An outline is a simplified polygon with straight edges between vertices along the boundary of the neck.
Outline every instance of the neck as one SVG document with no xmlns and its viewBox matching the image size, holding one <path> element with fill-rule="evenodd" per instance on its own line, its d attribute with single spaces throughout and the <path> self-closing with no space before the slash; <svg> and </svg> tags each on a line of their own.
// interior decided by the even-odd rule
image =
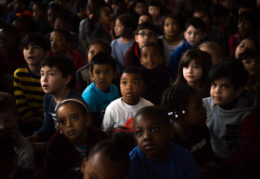
<svg viewBox="0 0 260 179">
<path fill-rule="evenodd" d="M 71 91 L 68 87 L 64 87 L 66 88 L 62 88 L 54 94 L 53 95 L 54 100 L 56 103 L 67 98 L 67 97 Z"/>
<path fill-rule="evenodd" d="M 190 86 L 194 88 L 198 88 L 200 83 L 199 81 L 195 82 L 191 82 L 189 83 L 187 82 L 189 86 Z"/>
<path fill-rule="evenodd" d="M 40 66 L 28 65 L 29 68 L 32 73 L 38 76 L 40 76 Z"/>
<path fill-rule="evenodd" d="M 127 43 L 131 41 L 133 39 L 131 37 L 127 38 L 128 37 L 120 37 L 120 41 L 124 43 Z"/>
<path fill-rule="evenodd" d="M 174 122 L 174 126 L 173 127 L 175 132 L 173 133 L 176 133 L 181 139 L 186 140 L 190 139 L 193 135 L 193 131 L 194 127 L 186 124 L 182 124 L 178 122 Z"/>
<path fill-rule="evenodd" d="M 86 145 L 87 138 L 88 136 L 88 131 L 87 133 L 88 129 L 87 127 L 85 131 L 79 138 L 80 139 L 78 139 L 74 141 L 72 141 L 73 145 L 77 147 L 82 147 L 80 146 Z"/>
</svg>

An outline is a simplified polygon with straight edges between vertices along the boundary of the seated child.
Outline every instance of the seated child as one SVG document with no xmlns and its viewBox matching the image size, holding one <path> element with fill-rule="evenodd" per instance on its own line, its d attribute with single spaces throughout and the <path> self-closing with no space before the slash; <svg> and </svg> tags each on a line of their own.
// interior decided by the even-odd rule
<svg viewBox="0 0 260 179">
<path fill-rule="evenodd" d="M 143 108 L 138 111 L 135 117 L 133 125 L 135 138 L 137 142 L 137 146 L 130 152 L 131 164 L 129 169 L 127 178 L 139 179 L 144 178 L 154 179 L 163 178 L 186 178 L 195 179 L 200 178 L 198 170 L 196 165 L 190 153 L 185 149 L 176 144 L 169 142 L 171 136 L 171 132 L 169 119 L 167 113 L 159 107 L 153 106 L 149 106 Z"/>
<path fill-rule="evenodd" d="M 44 93 L 41 87 L 40 80 L 40 66 L 41 62 L 46 56 L 49 49 L 49 45 L 48 42 L 42 34 L 38 33 L 28 33 L 25 37 L 22 42 L 23 49 L 24 59 L 28 65 L 18 68 L 14 73 L 14 80 L 13 84 L 14 88 L 14 95 L 16 99 L 16 104 L 20 118 L 19 124 L 21 132 L 26 136 L 31 135 L 33 132 L 41 127 L 43 120 L 43 110 L 42 106 L 44 97 Z"/>
<path fill-rule="evenodd" d="M 112 85 L 112 81 L 115 75 L 116 67 L 116 63 L 114 59 L 109 55 L 103 52 L 100 52 L 94 56 L 91 61 L 90 68 L 90 70 L 93 82 L 83 91 L 82 96 L 83 100 L 88 104 L 89 110 L 92 116 L 92 123 L 97 127 L 101 127 L 105 111 L 110 102 L 120 97 L 119 96 L 119 95 L 117 87 L 113 84 Z"/>
<path fill-rule="evenodd" d="M 74 98 L 81 98 L 80 94 L 71 89 L 73 88 L 74 82 L 72 79 L 72 77 L 74 70 L 73 62 L 69 59 L 67 57 L 63 56 L 54 55 L 49 57 L 42 61 L 40 75 L 41 73 L 41 85 L 45 94 L 44 99 L 43 107 L 44 111 L 44 124 L 39 130 L 35 131 L 34 135 L 30 136 L 29 138 L 32 142 L 41 141 L 48 141 L 49 139 L 57 129 L 57 121 L 55 113 L 55 108 L 57 103 L 63 99 Z"/>
<path fill-rule="evenodd" d="M 211 81 L 211 88 L 210 93 L 211 97 L 202 99 L 207 112 L 207 125 L 209 129 L 211 137 L 212 148 L 219 160 L 221 165 L 244 166 L 253 162 L 259 160 L 260 143 L 259 138 L 259 130 L 257 127 L 257 121 L 254 113 L 252 112 L 256 105 L 256 99 L 254 95 L 247 90 L 243 90 L 247 82 L 248 74 L 239 60 L 224 60 L 213 65 L 209 72 L 209 77 Z"/>
<path fill-rule="evenodd" d="M 17 169 L 24 169 L 33 171 L 34 169 L 34 153 L 32 145 L 20 132 L 17 125 L 18 117 L 14 98 L 11 94 L 3 92 L 0 92 L 0 140 L 7 140 L 11 144 L 17 158 Z M 2 164 L 0 168 L 0 170 L 3 168 Z M 0 179 L 1 177 L 2 171 L 1 173 L 0 171 Z M 3 148 L 2 144 L 1 146 L 1 150 Z"/>
<path fill-rule="evenodd" d="M 121 90 L 122 97 L 117 99 L 113 101 L 107 106 L 104 117 L 103 121 L 102 128 L 106 131 L 120 127 L 121 127 L 126 124 L 126 123 L 129 119 L 134 117 L 137 111 L 143 107 L 153 105 L 151 102 L 141 97 L 140 98 L 141 94 L 145 89 L 145 79 L 143 71 L 139 68 L 135 67 L 128 67 L 123 71 L 120 82 L 120 92 Z"/>
<path fill-rule="evenodd" d="M 238 44 L 234 51 L 233 55 L 234 59 L 238 59 L 240 55 L 241 54 L 247 50 L 257 50 L 257 43 L 254 39 L 250 38 L 245 38 L 241 40 Z"/>
<path fill-rule="evenodd" d="M 199 95 L 203 97 L 207 97 L 209 96 L 210 84 L 208 78 L 208 72 L 211 65 L 212 64 L 211 57 L 207 52 L 204 52 L 198 49 L 191 49 L 187 51 L 186 51 L 182 57 L 179 63 L 178 71 L 176 79 L 174 83 L 174 85 L 188 85 L 196 89 Z"/>
<path fill-rule="evenodd" d="M 152 0 L 151 0 L 148 5 L 148 13 L 152 16 L 153 22 L 153 23 L 156 27 L 157 31 L 158 31 L 159 35 L 162 35 L 162 31 L 161 26 L 163 19 L 162 14 L 163 16 L 163 7 L 160 1 Z"/>
<path fill-rule="evenodd" d="M 134 66 L 140 66 L 140 49 L 147 43 L 157 43 L 156 30 L 153 24 L 152 24 L 145 22 L 146 23 L 139 24 L 136 31 L 135 32 L 135 42 L 128 50 L 125 55 L 124 59 L 124 63 L 125 67 Z"/>
<path fill-rule="evenodd" d="M 152 24 L 153 22 L 152 16 L 150 14 L 146 13 L 142 14 L 141 14 L 138 19 L 138 25 L 143 23 L 146 22 Z"/>
<path fill-rule="evenodd" d="M 170 84 L 170 75 L 167 68 L 164 65 L 164 61 L 161 48 L 156 44 L 153 44 L 149 43 L 144 45 L 141 49 L 141 56 L 140 60 L 146 76 L 146 83 L 147 87 L 142 96 L 150 101 L 155 104 L 159 104 L 161 96 L 163 92 Z"/>
<path fill-rule="evenodd" d="M 184 37 L 185 38 L 184 43 L 177 48 L 172 54 L 170 58 L 170 60 L 168 66 L 171 71 L 171 76 L 174 80 L 176 78 L 178 65 L 181 58 L 184 53 L 188 50 L 192 48 L 197 48 L 198 46 L 204 38 L 205 36 L 205 24 L 201 19 L 197 18 L 192 18 L 188 20 L 185 26 Z"/>
<path fill-rule="evenodd" d="M 89 178 L 96 177 L 94 178 L 115 179 L 124 179 L 127 173 L 128 169 L 130 165 L 130 160 L 129 153 L 134 146 L 135 142 L 134 138 L 129 134 L 120 132 L 115 134 L 111 140 L 102 141 L 93 148 L 89 153 L 86 159 L 84 159 L 82 163 L 81 170 L 85 178 Z"/>
<path fill-rule="evenodd" d="M 213 41 L 207 41 L 209 42 L 204 42 L 199 45 L 199 49 L 202 51 L 209 53 L 211 56 L 212 64 L 214 64 L 219 61 L 221 61 L 224 57 L 224 52 L 222 47 L 217 42 Z"/>
<path fill-rule="evenodd" d="M 76 99 L 66 99 L 57 104 L 56 110 L 58 123 L 58 127 L 59 131 L 54 134 L 48 143 L 47 154 L 45 159 L 44 166 L 42 172 L 44 178 L 66 178 L 70 179 L 76 177 L 74 178 L 82 178 L 82 176 L 80 177 L 80 171 L 81 161 L 96 144 L 102 140 L 107 139 L 107 135 L 101 131 L 91 127 L 91 117 L 86 104 L 82 100 Z"/>
<path fill-rule="evenodd" d="M 190 151 L 200 169 L 202 168 L 210 163 L 214 158 L 214 154 L 211 148 L 210 135 L 208 129 L 206 125 L 206 111 L 203 106 L 202 99 L 198 93 L 195 89 L 189 86 L 185 85 L 176 85 L 170 87 L 166 89 L 162 97 L 161 104 L 167 111 L 171 121 L 174 133 L 173 134 L 172 141 L 180 145 Z M 201 173 L 202 177 L 205 174 Z"/>
<path fill-rule="evenodd" d="M 110 55 L 111 53 L 111 46 L 107 43 L 103 41 L 98 40 L 93 42 L 89 45 L 89 49 L 86 52 L 86 53 L 88 64 L 84 65 L 84 66 L 77 70 L 76 75 L 77 83 L 78 81 L 79 91 L 81 92 L 89 85 L 90 85 L 92 81 L 91 76 L 90 67 L 91 61 L 94 55 L 95 55 L 99 52 L 104 52 Z"/>
</svg>

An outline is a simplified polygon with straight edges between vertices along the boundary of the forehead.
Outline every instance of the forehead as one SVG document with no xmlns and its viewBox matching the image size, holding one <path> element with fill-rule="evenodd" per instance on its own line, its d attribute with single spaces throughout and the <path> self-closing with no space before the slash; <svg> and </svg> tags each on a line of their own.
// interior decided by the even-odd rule
<svg viewBox="0 0 260 179">
<path fill-rule="evenodd" d="M 94 64 L 93 66 L 93 70 L 102 70 L 100 71 L 105 70 L 103 71 L 108 70 L 113 70 L 112 66 L 109 64 Z"/>
<path fill-rule="evenodd" d="M 186 30 L 187 31 L 200 32 L 200 29 L 195 28 L 193 25 L 189 25 Z"/>
<path fill-rule="evenodd" d="M 137 128 L 154 125 L 159 125 L 164 124 L 163 120 L 162 120 L 157 116 L 148 115 L 140 114 L 142 115 L 137 115 L 139 116 L 135 117 L 133 125 L 134 129 Z"/>
<path fill-rule="evenodd" d="M 93 44 L 90 46 L 89 51 L 93 50 L 97 51 L 103 49 L 102 45 L 98 43 L 94 43 L 96 44 Z"/>
<path fill-rule="evenodd" d="M 60 33 L 61 32 L 54 31 L 53 33 L 52 31 L 50 37 L 52 38 L 56 37 L 57 38 L 64 38 L 65 40 L 65 36 Z"/>
<path fill-rule="evenodd" d="M 224 85 L 222 84 L 231 85 L 233 86 L 231 82 L 231 79 L 228 77 L 224 77 L 217 79 L 213 81 L 215 84 Z"/>
<path fill-rule="evenodd" d="M 42 72 L 54 71 L 55 72 L 60 72 L 60 70 L 55 66 L 52 67 L 48 66 L 42 66 L 41 69 Z"/>
<path fill-rule="evenodd" d="M 143 48 L 142 46 L 141 53 L 148 53 L 159 54 L 159 53 L 158 49 L 154 46 L 144 46 Z"/>
<path fill-rule="evenodd" d="M 60 117 L 73 114 L 76 113 L 80 113 L 81 111 L 78 105 L 73 103 L 69 103 L 65 104 L 61 106 L 57 109 L 57 114 L 59 114 L 59 118 Z"/>
<path fill-rule="evenodd" d="M 141 80 L 141 74 L 133 72 L 134 73 L 123 73 L 121 77 L 121 81 L 123 79 L 130 79 L 137 80 Z"/>
<path fill-rule="evenodd" d="M 137 32 L 140 33 L 154 33 L 154 31 L 150 29 L 141 29 Z"/>
</svg>

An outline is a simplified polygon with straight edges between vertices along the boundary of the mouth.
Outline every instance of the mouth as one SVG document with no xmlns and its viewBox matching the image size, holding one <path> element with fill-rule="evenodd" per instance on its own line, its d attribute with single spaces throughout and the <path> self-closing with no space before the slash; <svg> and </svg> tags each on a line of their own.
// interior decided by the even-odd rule
<svg viewBox="0 0 260 179">
<path fill-rule="evenodd" d="M 76 135 L 76 131 L 74 130 L 70 130 L 68 131 L 67 132 L 67 136 L 72 136 Z"/>
<path fill-rule="evenodd" d="M 148 142 L 144 143 L 143 147 L 145 151 L 151 151 L 155 149 L 155 147 L 151 142 Z"/>
<path fill-rule="evenodd" d="M 48 85 L 44 84 L 42 86 L 43 89 L 48 89 Z"/>
<path fill-rule="evenodd" d="M 130 97 L 131 97 L 135 94 L 132 92 L 127 92 L 125 96 Z"/>
</svg>

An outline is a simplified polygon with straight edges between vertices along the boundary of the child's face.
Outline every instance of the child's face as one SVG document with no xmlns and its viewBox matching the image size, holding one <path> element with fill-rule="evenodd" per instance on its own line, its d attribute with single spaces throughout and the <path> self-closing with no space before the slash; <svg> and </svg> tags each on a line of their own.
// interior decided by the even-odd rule
<svg viewBox="0 0 260 179">
<path fill-rule="evenodd" d="M 40 80 L 42 88 L 44 92 L 44 93 L 48 93 L 55 94 L 59 93 L 59 91 L 63 89 L 67 86 L 71 79 L 71 77 L 69 74 L 67 77 L 63 77 L 61 71 L 56 68 L 58 67 L 53 67 L 43 66 L 41 69 L 40 73 L 41 77 Z"/>
<path fill-rule="evenodd" d="M 45 56 L 45 52 L 43 48 L 37 45 L 29 45 L 26 47 L 24 47 L 23 52 L 24 58 L 26 62 L 29 66 L 40 66 L 40 63 Z"/>
<path fill-rule="evenodd" d="M 155 34 L 152 30 L 148 29 L 142 29 L 141 31 L 140 29 L 137 35 L 135 35 L 135 40 L 138 44 L 139 48 L 143 47 L 145 44 L 150 43 L 155 43 L 157 42 L 157 38 Z"/>
<path fill-rule="evenodd" d="M 149 6 L 148 8 L 148 12 L 153 18 L 154 19 L 158 19 L 160 16 L 160 7 L 154 6 Z"/>
<path fill-rule="evenodd" d="M 220 78 L 220 79 L 213 81 L 211 84 L 210 94 L 215 104 L 216 104 L 224 108 L 229 108 L 233 106 L 237 98 L 238 98 L 242 91 L 241 89 L 235 89 L 229 78 Z"/>
<path fill-rule="evenodd" d="M 133 105 L 137 104 L 140 98 L 140 96 L 144 89 L 144 83 L 142 79 L 140 74 L 132 73 L 123 73 L 120 80 L 120 88 L 122 96 L 123 96 L 122 99 L 126 104 Z"/>
<path fill-rule="evenodd" d="M 51 50 L 54 54 L 57 53 L 66 53 L 68 51 L 69 47 L 68 42 L 64 36 L 58 32 L 52 32 L 50 36 Z"/>
<path fill-rule="evenodd" d="M 145 46 L 147 47 L 143 47 L 141 51 L 141 56 L 140 60 L 142 65 L 146 68 L 150 70 L 157 68 L 161 63 L 162 63 L 163 59 L 160 55 L 160 54 L 157 48 L 150 46 Z"/>
<path fill-rule="evenodd" d="M 114 20 L 113 19 L 113 14 L 111 9 L 107 7 L 105 9 L 104 7 L 101 11 L 101 12 L 98 22 L 99 20 L 99 23 L 107 25 L 112 25 Z"/>
<path fill-rule="evenodd" d="M 124 33 L 124 27 L 121 23 L 119 19 L 116 19 L 115 23 L 114 32 L 115 30 L 115 34 L 118 38 L 119 37 Z"/>
<path fill-rule="evenodd" d="M 146 22 L 152 23 L 152 21 L 149 16 L 145 15 L 140 15 L 142 16 L 139 16 L 138 24 L 140 24 Z"/>
<path fill-rule="evenodd" d="M 42 8 L 41 10 L 37 4 L 34 4 L 33 7 L 32 11 L 33 9 L 33 15 L 34 19 L 38 19 L 36 20 L 42 19 L 47 15 L 43 13 L 45 13 L 45 12 Z"/>
<path fill-rule="evenodd" d="M 199 43 L 203 37 L 203 35 L 201 31 L 201 30 L 195 28 L 194 26 L 190 25 L 186 30 L 184 33 L 184 36 L 185 38 L 191 46 L 195 46 L 199 44 Z"/>
<path fill-rule="evenodd" d="M 147 8 L 145 4 L 140 2 L 138 2 L 135 7 L 134 10 L 138 15 L 144 14 L 147 10 Z"/>
<path fill-rule="evenodd" d="M 259 73 L 259 69 L 260 61 L 259 63 L 260 59 L 250 58 L 246 58 L 248 59 L 243 59 L 242 62 L 244 66 L 244 68 L 248 71 L 249 75 L 257 75 L 255 74 Z"/>
<path fill-rule="evenodd" d="M 112 81 L 114 77 L 114 72 L 113 68 L 109 65 L 105 64 L 94 64 L 93 69 L 92 73 L 91 71 L 92 79 L 94 81 L 97 88 L 102 91 L 105 92 L 109 91 L 109 86 Z"/>
<path fill-rule="evenodd" d="M 83 115 L 81 110 L 77 105 L 73 104 L 65 104 L 59 108 L 57 112 L 57 116 L 59 131 L 66 137 L 74 144 L 78 145 L 81 144 L 82 146 L 82 143 L 86 137 L 87 132 L 87 128 L 90 124 L 90 121 L 89 116 Z"/>
<path fill-rule="evenodd" d="M 242 40 L 237 47 L 235 51 L 235 58 L 238 59 L 240 54 L 241 54 L 247 50 L 250 49 L 250 50 L 254 50 L 256 48 L 254 42 L 250 39 L 249 39 L 245 38 L 247 39 Z"/>
<path fill-rule="evenodd" d="M 196 61 L 194 60 L 192 60 L 187 67 L 183 67 L 183 76 L 187 82 L 190 86 L 194 86 L 199 83 L 202 77 L 203 71 L 202 72 L 202 67 L 194 62 Z"/>
<path fill-rule="evenodd" d="M 250 21 L 246 20 L 242 20 L 238 22 L 238 31 L 241 35 L 243 37 L 251 33 L 252 31 L 252 25 Z"/>
<path fill-rule="evenodd" d="M 210 24 L 210 20 L 208 14 L 204 12 L 196 11 L 198 12 L 194 12 L 193 17 L 196 17 L 202 19 L 207 26 L 211 25 Z"/>
<path fill-rule="evenodd" d="M 88 64 L 90 64 L 93 57 L 94 56 L 99 52 L 104 51 L 103 47 L 99 44 L 98 43 L 96 44 L 91 45 L 87 53 L 88 60 Z"/>
<path fill-rule="evenodd" d="M 165 18 L 164 27 L 164 32 L 165 36 L 173 37 L 177 35 L 179 33 L 180 29 L 180 28 L 177 21 L 173 18 L 167 18 L 166 20 Z"/>
<path fill-rule="evenodd" d="M 124 179 L 127 172 L 127 166 L 121 163 L 122 162 L 111 161 L 106 155 L 101 152 L 96 153 L 96 154 L 86 161 L 83 161 L 82 167 L 83 179 Z"/>
<path fill-rule="evenodd" d="M 151 116 L 148 116 L 140 115 L 135 119 L 134 126 L 134 130 L 135 138 L 137 142 L 137 144 L 141 151 L 144 152 L 147 158 L 154 161 L 161 161 L 165 159 L 167 157 L 168 153 L 168 143 L 170 136 L 170 128 L 166 124 L 162 122 L 158 119 L 156 119 Z"/>
</svg>

